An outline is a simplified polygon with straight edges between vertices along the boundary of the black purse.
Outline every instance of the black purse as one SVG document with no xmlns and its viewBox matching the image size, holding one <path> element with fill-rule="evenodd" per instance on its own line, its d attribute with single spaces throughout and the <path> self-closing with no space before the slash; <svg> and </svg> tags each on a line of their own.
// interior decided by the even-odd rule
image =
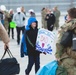
<svg viewBox="0 0 76 75">
<path fill-rule="evenodd" d="M 13 56 L 10 50 L 9 49 L 5 50 L 5 51 L 0 61 L 0 75 L 12 75 L 19 74 L 20 70 L 20 66 L 16 58 L 14 57 Z M 4 60 L 4 58 L 6 54 L 6 52 L 7 52 L 10 58 L 5 58 Z"/>
<path fill-rule="evenodd" d="M 72 43 L 73 31 L 69 30 L 70 31 L 65 32 L 62 37 L 61 40 L 60 44 L 64 46 L 64 47 L 68 47 L 72 46 Z"/>
</svg>

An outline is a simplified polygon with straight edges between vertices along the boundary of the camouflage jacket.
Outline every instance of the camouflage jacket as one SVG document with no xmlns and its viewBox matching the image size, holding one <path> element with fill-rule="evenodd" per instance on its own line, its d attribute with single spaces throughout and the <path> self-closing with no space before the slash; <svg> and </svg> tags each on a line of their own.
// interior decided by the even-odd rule
<svg viewBox="0 0 76 75">
<path fill-rule="evenodd" d="M 62 36 L 64 33 L 65 32 L 68 30 L 73 30 L 74 29 L 75 34 L 76 32 L 76 28 L 75 30 L 76 24 L 76 19 L 74 19 L 70 21 L 65 23 L 65 24 L 61 26 L 59 31 L 58 32 L 58 37 L 56 45 L 56 54 L 55 54 L 57 58 L 62 58 L 60 59 L 71 56 L 71 57 L 75 58 L 74 57 L 76 58 L 76 52 L 74 52 L 73 53 L 72 48 L 64 48 L 60 43 Z"/>
<path fill-rule="evenodd" d="M 57 43 L 60 43 L 62 35 L 65 33 L 63 32 L 67 32 L 66 31 L 75 29 L 74 31 L 76 34 L 76 29 L 75 30 L 76 25 L 76 19 L 73 19 L 73 20 L 66 22 L 65 23 L 65 24 L 61 26 L 58 32 L 58 36 Z"/>
</svg>

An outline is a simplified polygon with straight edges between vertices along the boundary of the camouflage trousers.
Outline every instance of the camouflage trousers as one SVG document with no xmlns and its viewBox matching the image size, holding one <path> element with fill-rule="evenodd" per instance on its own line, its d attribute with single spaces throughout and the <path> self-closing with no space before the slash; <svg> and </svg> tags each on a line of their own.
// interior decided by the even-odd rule
<svg viewBox="0 0 76 75">
<path fill-rule="evenodd" d="M 63 58 L 61 65 L 62 66 L 66 68 L 68 75 L 76 75 L 76 59 L 68 58 L 64 59 Z"/>
<path fill-rule="evenodd" d="M 54 30 L 56 26 L 56 29 L 60 28 L 59 27 L 59 20 L 56 20 L 54 26 Z"/>
<path fill-rule="evenodd" d="M 60 63 L 60 66 L 64 67 L 67 71 L 68 74 L 66 75 L 76 75 L 76 52 L 74 50 L 73 52 L 71 48 L 64 48 L 61 44 L 57 43 L 56 46 L 56 55 L 55 53 L 56 57 L 57 58 L 61 57 L 59 58 L 62 59 Z M 61 75 L 63 74 L 59 74 L 57 75 Z"/>
</svg>

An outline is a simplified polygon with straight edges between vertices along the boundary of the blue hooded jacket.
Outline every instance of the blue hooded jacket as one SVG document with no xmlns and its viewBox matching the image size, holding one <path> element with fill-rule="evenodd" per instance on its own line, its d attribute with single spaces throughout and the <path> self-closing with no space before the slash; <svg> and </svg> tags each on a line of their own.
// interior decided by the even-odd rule
<svg viewBox="0 0 76 75">
<path fill-rule="evenodd" d="M 28 20 L 28 24 L 26 25 L 24 34 L 22 35 L 21 46 L 20 50 L 21 52 L 20 53 L 21 57 L 24 57 L 24 55 L 29 55 L 27 53 L 26 40 L 25 41 L 26 35 L 26 31 L 30 29 L 30 25 L 34 22 L 38 22 L 37 21 L 35 17 L 30 17 Z"/>
</svg>

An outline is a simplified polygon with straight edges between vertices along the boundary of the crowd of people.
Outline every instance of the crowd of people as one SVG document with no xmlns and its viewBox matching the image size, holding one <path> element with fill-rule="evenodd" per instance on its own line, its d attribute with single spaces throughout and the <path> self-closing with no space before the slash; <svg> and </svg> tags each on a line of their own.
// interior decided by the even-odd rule
<svg viewBox="0 0 76 75">
<path fill-rule="evenodd" d="M 17 11 L 15 13 L 13 9 L 10 9 L 8 12 L 5 6 L 3 5 L 1 5 L 0 8 L 0 37 L 4 43 L 4 49 L 9 48 L 10 34 L 10 29 L 12 32 L 12 39 L 14 39 L 14 28 L 16 27 L 17 35 L 17 44 L 20 45 L 21 37 L 20 39 L 21 32 L 22 30 L 23 38 L 26 40 L 23 40 L 25 43 L 27 51 L 28 59 L 28 63 L 27 67 L 25 71 L 25 75 L 29 75 L 33 65 L 35 62 L 35 74 L 36 74 L 40 67 L 40 53 L 43 53 L 38 51 L 35 48 L 36 41 L 38 32 L 38 20 L 36 19 L 36 15 L 34 10 L 32 9 L 29 10 L 30 16 L 28 19 L 27 24 L 25 27 L 26 13 L 25 8 L 23 6 L 18 8 L 17 7 Z M 50 31 L 53 31 L 55 28 L 58 32 L 58 36 L 57 40 L 58 38 L 56 45 L 56 51 L 55 55 L 57 62 L 58 60 L 59 65 L 60 65 L 66 69 L 67 75 L 76 75 L 76 55 L 75 50 L 72 50 L 72 44 L 69 46 L 65 47 L 65 46 L 61 44 L 61 40 L 63 36 L 64 33 L 70 30 L 71 32 L 73 29 L 73 34 L 76 34 L 76 8 L 71 8 L 66 12 L 68 13 L 65 19 L 66 20 L 64 24 L 60 27 L 59 23 L 59 19 L 61 14 L 60 11 L 59 11 L 57 6 L 55 7 L 54 8 L 50 10 L 49 8 L 42 8 L 41 12 L 41 16 L 42 28 L 46 29 Z M 11 22 L 15 24 L 17 26 L 13 27 L 11 29 L 10 24 Z M 19 47 L 23 46 L 25 45 L 22 45 Z M 20 49 L 23 50 L 23 48 Z M 44 54 L 46 54 L 45 51 Z M 23 57 L 23 55 L 20 56 Z M 21 44 L 23 44 L 22 42 Z M 24 51 L 23 52 L 24 54 Z"/>
</svg>

